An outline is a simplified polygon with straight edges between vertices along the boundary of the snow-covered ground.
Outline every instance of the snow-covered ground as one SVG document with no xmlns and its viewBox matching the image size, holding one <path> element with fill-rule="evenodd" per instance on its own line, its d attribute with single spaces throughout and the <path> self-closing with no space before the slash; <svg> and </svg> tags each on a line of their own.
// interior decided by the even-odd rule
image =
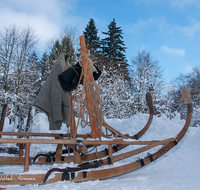
<svg viewBox="0 0 200 190">
<path fill-rule="evenodd" d="M 21 186 L 17 185 L 13 186 L 0 186 L 0 189 L 5 188 L 9 190 L 13 189 L 18 190 L 26 190 L 24 189 L 33 190 L 42 190 L 46 189 L 51 190 L 55 190 L 59 189 L 66 190 L 80 190 L 102 190 L 106 189 L 113 190 L 177 190 L 200 190 L 200 161 L 199 163 L 200 155 L 200 127 L 190 127 L 183 139 L 175 147 L 162 157 L 148 165 L 140 169 L 124 175 L 108 179 L 76 183 L 67 181 L 61 182 L 57 182 L 53 184 L 39 185 L 31 185 Z M 180 119 L 179 114 L 172 120 L 167 119 L 164 115 L 160 117 L 155 117 L 149 129 L 140 140 L 160 140 L 171 137 L 175 137 L 184 125 L 185 121 Z M 129 134 L 133 135 L 143 127 L 148 119 L 148 114 L 138 114 L 130 118 L 122 120 L 116 119 L 110 119 L 105 121 L 119 131 L 125 134 L 129 133 Z M 48 131 L 48 120 L 45 114 L 38 114 L 34 117 L 34 121 L 32 127 L 32 132 L 49 132 L 66 133 L 67 129 L 63 124 L 61 131 Z M 55 167 L 64 168 L 68 166 L 74 166 L 73 163 L 68 164 L 40 165 L 31 165 L 29 173 L 42 173 L 47 172 L 50 168 Z M 23 166 L 17 165 L 0 165 L 0 171 L 6 174 L 23 173 Z M 55 151 L 56 146 L 50 145 L 31 145 L 31 156 L 35 156 L 36 153 L 42 151 Z M 103 166 L 106 167 L 114 167 L 121 164 L 125 164 L 138 159 L 138 157 L 142 157 L 146 156 L 146 152 L 135 157 L 127 159 L 118 163 L 116 163 L 112 166 Z M 9 125 L 7 119 L 4 127 L 4 131 L 14 131 L 13 124 Z M 83 129 L 79 127 L 78 132 L 81 133 L 91 131 L 87 128 Z M 134 146 L 130 146 L 123 151 L 131 150 L 138 147 L 136 145 Z M 7 144 L 1 144 L 1 146 L 11 146 Z M 154 149 L 148 152 L 153 152 L 157 150 L 155 147 Z M 0 156 L 7 156 L 7 154 L 2 154 L 1 152 Z"/>
</svg>

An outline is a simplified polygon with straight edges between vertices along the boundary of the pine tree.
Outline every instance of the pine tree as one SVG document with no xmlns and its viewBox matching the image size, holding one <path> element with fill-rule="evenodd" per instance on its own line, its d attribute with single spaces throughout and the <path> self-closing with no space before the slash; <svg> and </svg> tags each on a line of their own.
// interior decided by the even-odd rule
<svg viewBox="0 0 200 190">
<path fill-rule="evenodd" d="M 44 52 L 41 59 L 40 60 L 41 77 L 42 84 L 45 82 L 50 73 L 50 69 L 51 71 L 50 66 L 49 57 L 47 53 L 48 52 Z"/>
<path fill-rule="evenodd" d="M 69 63 L 68 67 L 72 65 L 74 62 L 75 64 L 76 58 L 74 46 L 70 37 L 71 36 L 65 36 L 60 40 L 57 39 L 54 43 L 50 53 L 49 60 L 50 65 L 50 69 L 52 69 L 52 68 L 55 63 L 57 59 L 60 54 L 60 53 L 64 53 L 68 55 L 68 65 Z"/>
<path fill-rule="evenodd" d="M 63 52 L 68 55 L 68 67 L 72 66 L 72 64 L 76 62 L 75 50 L 70 36 L 64 36 L 61 42 L 61 52 L 59 53 Z"/>
<path fill-rule="evenodd" d="M 87 49 L 88 49 L 92 52 L 94 53 L 99 47 L 100 43 L 100 39 L 97 35 L 98 33 L 98 29 L 96 27 L 94 20 L 91 18 L 83 33 L 85 37 L 86 45 Z"/>
<path fill-rule="evenodd" d="M 124 76 L 124 79 L 129 81 L 130 78 L 129 77 L 128 66 L 125 54 L 123 53 L 126 53 L 126 48 L 124 43 L 122 34 L 123 34 L 121 27 L 118 27 L 117 28 L 115 19 L 113 19 L 113 20 L 108 26 L 108 32 L 104 32 L 102 33 L 106 35 L 109 36 L 101 40 L 101 50 L 104 56 L 108 58 L 108 65 L 104 65 L 106 66 L 106 68 L 112 67 L 111 68 L 118 71 L 118 75 L 120 75 Z"/>
<path fill-rule="evenodd" d="M 101 40 L 101 45 L 102 51 L 104 54 L 106 56 L 115 61 L 116 60 L 118 61 L 119 59 L 124 60 L 125 58 L 125 54 L 123 53 L 127 52 L 125 50 L 126 48 L 123 40 L 121 27 L 118 27 L 117 28 L 115 19 L 113 19 L 113 20 L 108 26 L 108 32 L 101 32 L 107 36 L 109 36 Z"/>
<path fill-rule="evenodd" d="M 50 69 L 52 69 L 54 64 L 55 64 L 56 61 L 58 57 L 61 52 L 61 46 L 59 40 L 57 39 L 53 45 L 53 46 L 50 53 L 49 58 L 50 65 Z"/>
<path fill-rule="evenodd" d="M 94 20 L 91 18 L 85 29 L 85 31 L 83 31 L 83 33 L 85 37 L 86 46 L 89 51 L 90 49 L 90 56 L 94 63 L 96 65 L 101 69 L 103 68 L 102 63 L 103 62 L 99 61 L 99 53 L 100 41 L 100 37 L 98 37 L 98 29 L 96 27 Z"/>
</svg>

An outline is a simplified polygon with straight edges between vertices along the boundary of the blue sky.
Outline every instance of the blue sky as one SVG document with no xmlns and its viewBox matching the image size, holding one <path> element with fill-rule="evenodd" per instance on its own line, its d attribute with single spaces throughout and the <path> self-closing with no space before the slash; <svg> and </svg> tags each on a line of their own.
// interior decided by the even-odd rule
<svg viewBox="0 0 200 190">
<path fill-rule="evenodd" d="M 129 63 L 134 56 L 136 56 L 138 51 L 145 49 L 150 52 L 152 56 L 158 60 L 160 65 L 164 70 L 164 80 L 169 82 L 181 73 L 187 73 L 194 67 L 200 65 L 200 0 L 85 0 L 25 0 L 0 0 L 0 30 L 5 26 L 16 24 L 17 26 L 24 27 L 28 25 L 32 26 L 36 33 L 40 38 L 39 44 L 42 50 L 48 39 L 53 38 L 58 35 L 63 27 L 76 27 L 81 36 L 91 17 L 95 21 L 99 37 L 104 38 L 101 31 L 108 32 L 107 27 L 114 17 L 118 26 L 122 27 L 124 40 L 127 49 L 126 56 Z"/>
</svg>

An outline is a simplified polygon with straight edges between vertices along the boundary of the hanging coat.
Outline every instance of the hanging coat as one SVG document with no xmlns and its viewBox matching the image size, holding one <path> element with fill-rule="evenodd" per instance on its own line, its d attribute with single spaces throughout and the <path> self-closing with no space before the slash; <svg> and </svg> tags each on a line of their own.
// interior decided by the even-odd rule
<svg viewBox="0 0 200 190">
<path fill-rule="evenodd" d="M 81 75 L 82 69 L 82 68 L 79 64 L 79 62 L 77 63 L 62 73 L 58 75 L 58 78 L 62 88 L 64 89 L 62 90 L 69 92 L 76 89 L 77 86 Z M 101 74 L 101 72 L 95 65 L 96 71 L 93 72 L 94 81 L 95 80 L 97 80 Z M 81 83 L 82 85 L 82 82 Z"/>
<path fill-rule="evenodd" d="M 63 90 L 58 80 L 58 75 L 64 71 L 66 70 L 65 63 L 64 53 L 61 53 L 56 62 L 46 82 L 40 91 L 33 105 L 34 105 L 41 109 L 47 114 L 49 121 L 49 129 L 52 130 L 60 130 L 62 123 L 69 125 L 70 117 L 70 110 L 69 93 L 64 91 Z"/>
</svg>

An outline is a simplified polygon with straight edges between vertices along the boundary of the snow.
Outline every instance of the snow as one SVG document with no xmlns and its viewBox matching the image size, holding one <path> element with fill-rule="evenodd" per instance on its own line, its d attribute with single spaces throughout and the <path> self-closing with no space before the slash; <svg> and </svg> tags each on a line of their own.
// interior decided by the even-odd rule
<svg viewBox="0 0 200 190">
<path fill-rule="evenodd" d="M 200 172 L 200 164 L 199 160 L 200 156 L 200 127 L 190 127 L 183 139 L 176 146 L 163 156 L 157 160 L 142 168 L 124 175 L 107 179 L 76 183 L 67 181 L 62 182 L 60 181 L 52 184 L 19 186 L 19 185 L 0 186 L 0 189 L 5 188 L 9 190 L 13 189 L 18 190 L 46 190 L 44 189 L 54 190 L 61 189 L 66 190 L 70 189 L 77 190 L 100 190 L 98 189 L 121 190 L 175 190 L 179 189 L 184 190 L 190 189 L 195 190 L 200 189 L 200 182 L 199 178 Z M 186 120 L 180 120 L 180 115 L 178 114 L 173 120 L 169 120 L 166 116 L 154 117 L 152 124 L 148 130 L 140 140 L 162 140 L 166 138 L 175 137 L 177 133 L 181 130 Z M 106 122 L 117 130 L 125 134 L 129 133 L 129 134 L 133 135 L 141 129 L 142 129 L 148 119 L 148 114 L 137 114 L 130 118 L 121 120 L 119 119 L 107 119 Z M 35 116 L 33 122 L 31 132 L 66 133 L 67 129 L 65 125 L 63 125 L 60 131 L 48 131 L 48 120 L 45 114 L 41 113 Z M 64 168 L 68 166 L 74 166 L 74 163 L 64 164 L 42 165 L 30 165 L 30 169 L 28 173 L 42 173 L 47 172 L 50 168 L 55 167 Z M 31 156 L 33 156 L 39 152 L 55 151 L 57 145 L 35 145 L 31 144 Z M 17 173 L 23 173 L 23 166 L 19 165 L 0 165 L 0 172 L 13 174 Z M 133 157 L 116 163 L 112 166 L 103 166 L 103 168 L 114 167 L 134 161 L 138 159 L 138 157 L 142 157 L 146 156 L 146 152 Z M 4 131 L 14 131 L 12 124 L 10 126 L 6 118 L 4 129 Z M 90 132 L 89 126 L 83 129 L 79 126 L 78 133 Z M 125 148 L 122 152 L 128 151 L 139 147 L 136 145 Z M 152 153 L 161 147 L 150 150 L 149 152 Z M 9 155 L 1 152 L 0 156 L 7 156 Z M 1 144 L 1 146 L 9 146 L 12 144 Z"/>
</svg>

